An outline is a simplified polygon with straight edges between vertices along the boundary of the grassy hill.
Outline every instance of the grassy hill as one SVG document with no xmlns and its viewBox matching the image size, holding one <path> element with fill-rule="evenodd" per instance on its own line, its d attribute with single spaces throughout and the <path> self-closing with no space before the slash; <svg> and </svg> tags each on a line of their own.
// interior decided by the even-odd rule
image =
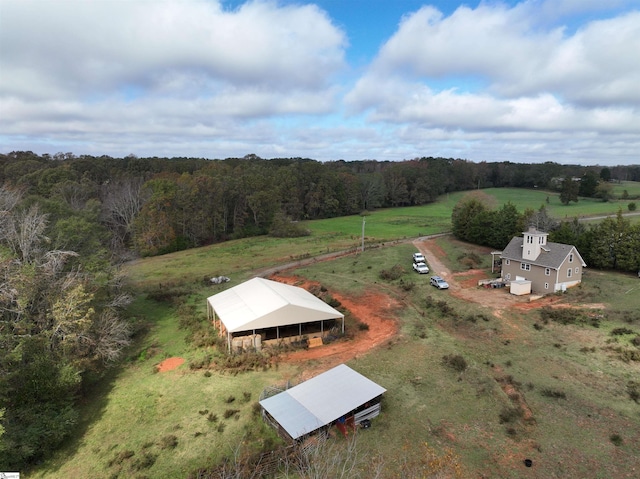
<svg viewBox="0 0 640 479">
<path fill-rule="evenodd" d="M 370 429 L 358 434 L 358 448 L 363 459 L 380 462 L 387 478 L 404 471 L 428 471 L 448 477 L 523 477 L 525 456 L 534 460 L 533 477 L 632 477 L 640 444 L 640 406 L 631 397 L 640 391 L 640 350 L 630 342 L 640 333 L 640 285 L 636 277 L 588 270 L 583 286 L 568 293 L 562 300 L 570 305 L 602 303 L 602 310 L 576 309 L 567 321 L 542 319 L 539 310 L 504 310 L 499 317 L 490 310 L 433 289 L 410 270 L 409 256 L 416 249 L 410 244 L 391 241 L 448 230 L 450 210 L 463 194 L 453 194 L 432 205 L 376 211 L 366 217 L 365 234 L 369 243 L 386 242 L 385 248 L 366 248 L 364 254 L 303 266 L 292 273 L 325 284 L 329 290 L 357 298 L 364 290 L 385 293 L 403 306 L 396 311 L 402 334 L 389 344 L 351 362 L 350 366 L 387 388 L 382 414 Z M 290 240 L 251 238 L 138 261 L 127 267 L 138 297 L 129 312 L 143 328 L 125 361 L 97 384 L 85 403 L 78 434 L 55 456 L 24 476 L 42 478 L 187 477 L 187 473 L 214 463 L 239 451 L 269 449 L 280 441 L 255 412 L 257 400 L 264 387 L 299 377 L 309 365 L 275 361 L 246 372 L 222 367 L 226 357 L 213 348 L 198 346 L 207 336 L 205 297 L 253 277 L 255 270 L 361 245 L 361 216 L 309 222 L 312 236 Z M 565 207 L 548 191 L 482 190 L 494 196 L 498 205 L 510 200 L 520 209 L 546 204 L 556 216 L 590 215 L 617 212 L 617 203 L 582 202 Z M 482 255 L 486 251 L 442 238 L 443 260 L 453 270 L 462 270 L 461 256 L 473 252 Z M 155 366 L 164 359 L 177 356 L 186 360 L 177 370 L 159 373 Z M 398 264 L 406 266 L 406 271 L 394 281 L 381 281 L 379 272 Z M 204 279 L 224 274 L 233 280 L 222 286 L 211 286 Z M 446 358 L 462 356 L 468 367 L 457 371 Z M 204 360 L 221 364 L 219 368 L 201 369 Z"/>
</svg>

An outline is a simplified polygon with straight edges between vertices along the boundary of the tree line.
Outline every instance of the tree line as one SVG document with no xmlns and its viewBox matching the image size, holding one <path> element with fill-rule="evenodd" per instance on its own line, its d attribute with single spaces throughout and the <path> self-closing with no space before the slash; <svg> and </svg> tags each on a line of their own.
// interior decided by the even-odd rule
<svg viewBox="0 0 640 479">
<path fill-rule="evenodd" d="M 579 222 L 577 218 L 569 221 L 559 221 L 551 217 L 543 204 L 538 210 L 530 209 L 520 213 L 512 203 L 505 204 L 500 208 L 492 208 L 490 201 L 482 192 L 475 192 L 464 197 L 452 210 L 452 232 L 458 239 L 502 250 L 514 236 L 520 236 L 530 224 L 543 231 L 549 232 L 549 241 L 575 245 L 588 266 L 592 268 L 618 270 L 628 272 L 640 272 L 640 223 L 633 224 L 619 212 L 616 217 L 610 217 L 597 224 L 589 225 Z"/>
<path fill-rule="evenodd" d="M 0 156 L 0 183 L 20 190 L 32 202 L 37 202 L 50 219 L 53 236 L 68 248 L 84 255 L 92 254 L 98 266 L 106 256 L 132 254 L 155 255 L 242 237 L 281 232 L 283 221 L 297 221 L 351 215 L 378 208 L 428 204 L 444 193 L 491 187 L 540 187 L 562 191 L 564 178 L 586 178 L 580 184 L 582 196 L 602 195 L 609 179 L 640 181 L 640 166 L 621 166 L 609 168 L 562 165 L 551 162 L 542 164 L 476 163 L 461 159 L 425 157 L 396 162 L 368 160 L 320 162 L 304 158 L 278 158 L 266 160 L 255 155 L 221 160 L 208 160 L 200 158 L 138 158 L 132 155 L 122 158 L 66 154 L 38 155 L 31 152 L 12 152 Z"/>
</svg>

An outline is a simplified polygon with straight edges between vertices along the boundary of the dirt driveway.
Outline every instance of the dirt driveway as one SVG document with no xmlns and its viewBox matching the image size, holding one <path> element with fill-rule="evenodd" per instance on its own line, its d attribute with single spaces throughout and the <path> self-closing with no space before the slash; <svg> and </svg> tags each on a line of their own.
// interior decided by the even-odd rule
<svg viewBox="0 0 640 479">
<path fill-rule="evenodd" d="M 492 309 L 495 317 L 501 317 L 504 310 L 511 308 L 526 309 L 538 308 L 559 301 L 559 297 L 549 296 L 531 301 L 531 296 L 517 296 L 510 294 L 506 288 L 490 289 L 478 288 L 478 280 L 487 279 L 487 275 L 484 270 L 472 269 L 462 272 L 452 273 L 440 259 L 446 257 L 446 252 L 439 247 L 434 239 L 422 240 L 418 239 L 413 242 L 414 246 L 424 255 L 432 272 L 444 278 L 450 284 L 450 293 L 454 296 Z"/>
<path fill-rule="evenodd" d="M 331 290 L 331 295 L 340 301 L 359 322 L 366 324 L 369 328 L 352 332 L 352 339 L 288 354 L 281 360 L 308 364 L 303 375 L 310 378 L 315 374 L 352 359 L 382 345 L 386 344 L 398 334 L 399 328 L 395 312 L 401 305 L 385 291 L 378 289 L 369 291 L 361 296 L 348 296 Z M 446 279 L 450 286 L 449 292 L 440 292 L 434 289 L 434 293 L 450 294 L 456 297 L 491 309 L 493 315 L 501 320 L 505 328 L 505 337 L 512 337 L 522 333 L 521 325 L 511 320 L 509 314 L 502 314 L 509 309 L 527 310 L 549 305 L 562 308 L 562 296 L 551 295 L 531 301 L 529 296 L 517 296 L 510 294 L 506 288 L 490 289 L 478 287 L 478 280 L 487 278 L 485 271 L 472 269 L 464 272 L 452 273 L 439 258 L 446 258 L 446 254 L 438 245 L 434 239 L 418 239 L 412 242 L 418 250 L 423 253 L 432 272 Z M 292 284 L 308 289 L 313 283 L 297 276 L 288 274 L 285 268 L 281 268 L 269 278 L 285 283 Z M 308 367 L 310 360 L 314 365 L 313 369 Z M 594 305 L 582 305 L 589 308 Z"/>
</svg>

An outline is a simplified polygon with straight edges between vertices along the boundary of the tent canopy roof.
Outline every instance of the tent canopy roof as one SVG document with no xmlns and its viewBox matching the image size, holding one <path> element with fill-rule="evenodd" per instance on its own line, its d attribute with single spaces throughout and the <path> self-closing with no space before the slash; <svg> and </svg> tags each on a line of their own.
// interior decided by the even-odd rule
<svg viewBox="0 0 640 479">
<path fill-rule="evenodd" d="M 330 306 L 320 299 L 302 288 L 257 277 L 208 298 L 208 302 L 224 325 L 229 333 L 282 326 L 332 319 L 343 319 L 344 315 Z"/>
<path fill-rule="evenodd" d="M 294 440 L 319 428 L 329 424 L 341 417 L 383 394 L 387 390 L 345 365 L 341 364 L 330 370 L 276 395 L 260 401 L 261 406 L 284 428 Z"/>
</svg>

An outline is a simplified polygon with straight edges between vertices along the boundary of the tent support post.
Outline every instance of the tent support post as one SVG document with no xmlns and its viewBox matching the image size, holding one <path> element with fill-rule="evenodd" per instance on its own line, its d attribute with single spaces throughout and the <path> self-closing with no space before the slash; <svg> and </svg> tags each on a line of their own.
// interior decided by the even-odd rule
<svg viewBox="0 0 640 479">
<path fill-rule="evenodd" d="M 278 341 L 280 339 L 279 332 L 279 326 L 276 326 L 277 336 Z"/>
<path fill-rule="evenodd" d="M 255 350 L 256 347 L 256 336 L 255 329 L 252 330 L 253 334 L 252 340 L 253 342 L 253 346 Z"/>
<path fill-rule="evenodd" d="M 342 318 L 342 333 L 343 335 L 345 331 L 344 326 L 344 315 Z"/>
<path fill-rule="evenodd" d="M 323 336 L 324 328 L 323 330 L 324 322 L 323 320 L 319 321 L 321 322 L 321 336 Z"/>
<path fill-rule="evenodd" d="M 303 323 L 299 323 L 299 334 L 300 338 L 302 336 L 301 325 Z"/>
<path fill-rule="evenodd" d="M 231 350 L 231 333 L 229 332 L 227 332 L 228 346 L 228 351 L 230 354 Z"/>
</svg>

